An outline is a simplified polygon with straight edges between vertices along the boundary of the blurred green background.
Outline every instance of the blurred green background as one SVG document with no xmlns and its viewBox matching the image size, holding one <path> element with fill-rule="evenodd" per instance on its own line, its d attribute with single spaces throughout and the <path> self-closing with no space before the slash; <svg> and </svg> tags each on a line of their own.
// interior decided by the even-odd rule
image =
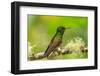
<svg viewBox="0 0 100 76">
<path fill-rule="evenodd" d="M 88 34 L 87 36 L 88 32 L 88 17 L 72 16 L 53 16 L 47 15 L 49 16 L 39 15 L 28 15 L 28 40 L 29 46 L 27 47 L 32 46 L 34 47 L 31 50 L 32 53 L 38 53 L 46 50 L 46 49 L 52 38 L 56 32 L 57 27 L 59 26 L 70 27 L 70 29 L 66 30 L 63 36 L 63 41 L 61 45 L 61 47 L 65 46 L 68 41 L 69 40 L 74 39 L 72 38 L 79 37 L 83 39 L 83 40 L 86 44 L 86 46 L 88 46 L 87 44 Z M 85 57 L 87 57 L 86 55 L 85 53 Z M 59 58 L 63 58 L 61 57 L 63 56 L 59 57 Z M 73 57 L 71 56 L 71 58 L 75 58 Z M 62 57 L 65 58 L 67 57 Z M 29 57 L 29 54 L 28 55 Z"/>
</svg>

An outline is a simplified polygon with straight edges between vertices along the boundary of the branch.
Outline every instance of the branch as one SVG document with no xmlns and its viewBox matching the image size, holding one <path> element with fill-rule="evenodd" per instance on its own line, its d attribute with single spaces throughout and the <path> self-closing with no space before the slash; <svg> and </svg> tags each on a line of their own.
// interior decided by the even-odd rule
<svg viewBox="0 0 100 76">
<path fill-rule="evenodd" d="M 49 56 L 49 57 L 53 57 L 61 55 L 68 54 L 72 53 L 73 52 L 66 49 L 62 49 L 58 48 L 59 49 L 54 50 L 54 52 L 52 52 Z M 40 52 L 36 54 L 32 54 L 32 56 L 27 59 L 31 60 L 37 60 L 45 58 L 44 56 L 44 52 Z M 82 52 L 87 52 L 88 50 L 89 49 L 85 48 L 80 51 Z"/>
</svg>

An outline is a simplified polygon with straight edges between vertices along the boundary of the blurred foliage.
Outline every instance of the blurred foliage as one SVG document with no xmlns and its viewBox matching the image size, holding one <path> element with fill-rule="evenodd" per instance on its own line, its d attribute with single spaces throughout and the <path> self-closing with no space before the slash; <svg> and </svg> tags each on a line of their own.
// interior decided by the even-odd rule
<svg viewBox="0 0 100 76">
<path fill-rule="evenodd" d="M 82 39 L 86 45 L 84 45 L 88 47 L 87 43 L 88 41 L 87 42 L 88 36 L 88 17 L 71 16 L 51 16 L 35 15 L 28 15 L 28 53 L 29 51 L 30 52 L 30 49 L 31 49 L 31 53 L 35 53 L 33 54 L 40 52 L 45 51 L 52 38 L 56 32 L 56 30 L 58 26 L 70 27 L 70 29 L 66 30 L 63 37 L 63 41 L 60 47 L 64 47 L 68 42 L 68 40 L 70 40 L 76 37 L 78 37 L 82 38 Z M 80 58 L 84 55 L 83 59 L 84 58 L 88 57 L 87 56 L 87 54 L 83 54 L 82 52 L 82 56 L 76 57 L 78 55 L 71 54 L 73 55 L 69 54 L 71 55 L 58 56 L 57 59 L 61 59 L 61 58 L 65 59 L 72 58 Z M 29 53 L 28 54 L 29 57 L 30 55 L 30 53 Z"/>
</svg>

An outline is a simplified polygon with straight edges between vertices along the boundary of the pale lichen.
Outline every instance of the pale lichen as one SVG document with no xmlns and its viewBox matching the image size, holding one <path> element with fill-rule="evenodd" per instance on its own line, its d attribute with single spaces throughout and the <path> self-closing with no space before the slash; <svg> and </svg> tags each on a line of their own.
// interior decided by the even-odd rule
<svg viewBox="0 0 100 76">
<path fill-rule="evenodd" d="M 71 53 L 79 53 L 85 50 L 83 49 L 86 49 L 86 44 L 81 37 L 76 37 L 68 41 L 68 43 L 63 47 L 62 51 L 69 51 Z"/>
</svg>

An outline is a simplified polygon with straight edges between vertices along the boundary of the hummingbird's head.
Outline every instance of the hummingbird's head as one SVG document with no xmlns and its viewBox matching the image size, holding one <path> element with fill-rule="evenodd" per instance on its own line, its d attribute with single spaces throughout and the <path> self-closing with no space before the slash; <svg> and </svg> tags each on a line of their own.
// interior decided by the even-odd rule
<svg viewBox="0 0 100 76">
<path fill-rule="evenodd" d="M 59 26 L 57 29 L 57 32 L 61 33 L 62 35 L 66 29 L 70 29 L 70 27 Z"/>
<path fill-rule="evenodd" d="M 64 26 L 60 26 L 57 28 L 57 32 L 64 33 L 64 32 L 66 28 Z"/>
</svg>

